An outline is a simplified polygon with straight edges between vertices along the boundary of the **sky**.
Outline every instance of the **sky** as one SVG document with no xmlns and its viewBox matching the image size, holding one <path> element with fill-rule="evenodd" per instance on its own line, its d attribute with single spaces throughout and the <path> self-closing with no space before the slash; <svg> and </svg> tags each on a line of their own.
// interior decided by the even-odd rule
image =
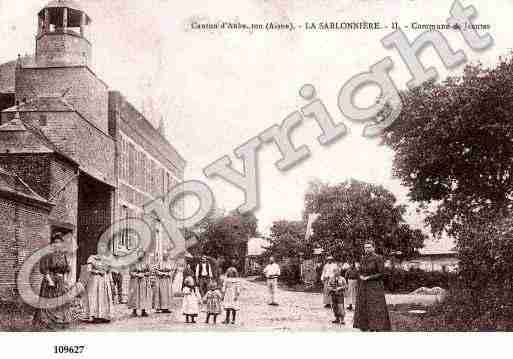
<svg viewBox="0 0 513 359">
<path fill-rule="evenodd" d="M 230 155 L 236 168 L 243 170 L 240 161 L 234 157 L 233 150 L 272 125 L 281 123 L 288 115 L 307 103 L 297 94 L 303 84 L 312 83 L 336 122 L 343 121 L 350 129 L 350 134 L 329 146 L 320 146 L 316 139 L 321 130 L 313 120 L 305 120 L 291 135 L 296 146 L 307 145 L 311 153 L 309 158 L 286 172 L 279 171 L 274 164 L 281 157 L 275 145 L 265 145 L 258 154 L 260 206 L 256 212 L 261 232 L 266 233 L 274 220 L 284 219 L 295 220 L 301 217 L 304 193 L 309 181 L 315 178 L 335 183 L 351 178 L 382 185 L 393 192 L 401 203 L 408 204 L 407 222 L 418 228 L 423 226 L 423 218 L 407 200 L 407 191 L 397 179 L 392 178 L 393 153 L 373 140 L 361 137 L 361 128 L 344 119 L 337 106 L 337 96 L 345 82 L 387 56 L 392 58 L 394 65 L 391 75 L 399 89 L 403 89 L 410 76 L 398 53 L 384 48 L 379 41 L 392 30 L 345 32 L 276 31 L 272 32 L 201 31 L 191 30 L 191 22 L 239 21 L 246 23 L 260 23 L 269 21 L 301 23 L 323 21 L 379 21 L 389 26 L 393 20 L 407 26 L 413 23 L 444 23 L 449 16 L 451 2 L 444 0 L 421 1 L 417 0 L 225 0 L 221 1 L 131 0 L 79 0 L 87 10 L 93 21 L 90 31 L 93 45 L 93 70 L 113 89 L 119 90 L 140 110 L 150 97 L 164 118 L 168 139 L 187 161 L 186 178 L 205 181 L 213 190 L 218 206 L 230 211 L 244 203 L 244 193 L 222 180 L 205 179 L 202 169 L 224 155 Z M 18 53 L 31 54 L 34 50 L 37 19 L 36 14 L 45 4 L 46 0 L 0 1 L 0 63 L 15 59 Z M 476 23 L 490 24 L 495 44 L 491 49 L 478 53 L 471 51 L 458 32 L 444 32 L 453 48 L 463 50 L 470 61 L 491 65 L 511 51 L 512 30 L 510 25 L 513 1 L 477 1 L 462 1 L 463 5 L 474 5 L 479 13 Z M 459 74 L 462 66 L 449 73 L 432 49 L 426 49 L 421 58 L 426 65 L 436 67 L 442 79 L 450 74 Z M 356 100 L 359 105 L 370 105 L 377 93 L 375 88 L 362 91 Z M 420 30 L 405 30 L 410 40 L 421 34 Z"/>
</svg>

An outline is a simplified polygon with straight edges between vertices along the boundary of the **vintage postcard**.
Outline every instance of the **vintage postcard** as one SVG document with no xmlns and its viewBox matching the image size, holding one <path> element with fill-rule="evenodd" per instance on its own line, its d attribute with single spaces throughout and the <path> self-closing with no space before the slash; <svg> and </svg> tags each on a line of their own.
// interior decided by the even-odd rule
<svg viewBox="0 0 513 359">
<path fill-rule="evenodd" d="M 513 330 L 513 108 L 512 1 L 461 0 L 224 0 L 214 1 L 142 0 L 0 0 L 0 328 L 1 332 L 35 332 L 35 338 L 74 333 L 195 332 L 224 333 L 285 331 L 336 334 L 335 340 L 365 332 L 501 332 Z M 67 344 L 53 336 L 52 356 L 85 355 L 86 346 Z"/>
</svg>

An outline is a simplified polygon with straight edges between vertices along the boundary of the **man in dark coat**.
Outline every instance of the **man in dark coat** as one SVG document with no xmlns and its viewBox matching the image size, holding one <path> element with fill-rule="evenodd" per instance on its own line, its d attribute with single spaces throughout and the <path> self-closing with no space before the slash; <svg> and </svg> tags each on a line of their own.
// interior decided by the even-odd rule
<svg viewBox="0 0 513 359">
<path fill-rule="evenodd" d="M 208 289 L 208 285 L 213 278 L 213 273 L 212 268 L 206 256 L 202 255 L 200 263 L 198 263 L 195 270 L 196 282 L 199 288 L 200 293 L 202 297 L 205 295 Z"/>
</svg>

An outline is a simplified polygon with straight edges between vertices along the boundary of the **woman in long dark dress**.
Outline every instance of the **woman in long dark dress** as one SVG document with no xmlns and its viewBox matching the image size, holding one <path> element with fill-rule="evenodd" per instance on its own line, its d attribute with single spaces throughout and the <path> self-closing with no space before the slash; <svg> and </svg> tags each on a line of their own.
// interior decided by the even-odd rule
<svg viewBox="0 0 513 359">
<path fill-rule="evenodd" d="M 382 278 L 384 269 L 384 261 L 382 256 L 376 254 L 373 243 L 367 242 L 364 247 L 365 253 L 360 264 L 360 275 L 359 279 L 353 328 L 358 328 L 363 331 L 390 331 L 391 327 L 388 310 L 386 304 L 383 282 Z"/>
<path fill-rule="evenodd" d="M 73 303 L 65 300 L 64 295 L 70 288 L 65 278 L 71 269 L 69 262 L 62 247 L 64 240 L 61 233 L 55 233 L 51 239 L 53 251 L 41 259 L 40 264 L 40 271 L 43 276 L 40 291 L 40 297 L 45 298 L 57 298 L 62 297 L 62 304 L 58 305 L 54 308 L 44 308 L 38 309 L 34 317 L 34 325 L 43 329 L 66 329 L 75 318 L 72 307 Z"/>
</svg>

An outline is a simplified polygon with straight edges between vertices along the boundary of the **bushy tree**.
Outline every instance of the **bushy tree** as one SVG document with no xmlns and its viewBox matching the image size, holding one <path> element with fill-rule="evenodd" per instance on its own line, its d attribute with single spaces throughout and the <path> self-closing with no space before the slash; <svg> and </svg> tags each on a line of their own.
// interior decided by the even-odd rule
<svg viewBox="0 0 513 359">
<path fill-rule="evenodd" d="M 252 212 L 243 213 L 233 212 L 226 214 L 221 211 L 216 211 L 202 222 L 195 230 L 199 240 L 193 251 L 217 258 L 222 257 L 235 261 L 239 261 L 243 259 L 247 253 L 247 241 L 258 234 L 257 227 L 257 220 L 255 216 Z"/>
<path fill-rule="evenodd" d="M 318 181 L 312 182 L 305 196 L 305 217 L 310 213 L 317 213 L 321 215 L 313 224 L 314 233 L 311 239 L 315 246 L 319 246 L 324 249 L 325 253 L 331 254 L 342 260 L 352 260 L 360 257 L 364 241 L 371 240 L 376 243 L 377 251 L 386 255 L 396 252 L 400 252 L 405 256 L 413 254 L 415 250 L 423 246 L 425 235 L 419 230 L 414 230 L 404 222 L 403 216 L 406 210 L 404 205 L 397 205 L 395 196 L 383 187 L 351 179 L 335 185 L 324 184 Z"/>
<path fill-rule="evenodd" d="M 274 256 L 278 259 L 289 257 L 297 257 L 301 254 L 307 251 L 305 240 L 305 232 L 306 226 L 304 222 L 300 221 L 293 221 L 281 220 L 274 222 L 270 230 L 269 246 L 264 254 L 265 257 Z"/>
<path fill-rule="evenodd" d="M 496 68 L 485 68 L 479 64 L 467 66 L 461 77 L 451 77 L 439 84 L 431 82 L 402 94 L 403 108 L 399 117 L 387 130 L 383 138 L 384 143 L 395 151 L 393 169 L 395 174 L 410 190 L 409 195 L 411 199 L 425 205 L 436 203 L 436 210 L 432 211 L 428 220 L 436 234 L 445 229 L 450 231 L 457 230 L 458 225 L 473 215 L 491 211 L 501 213 L 510 208 L 513 191 L 513 126 L 511 120 L 513 113 L 513 63 L 510 57 L 500 60 Z"/>
<path fill-rule="evenodd" d="M 422 204 L 429 213 L 428 221 L 435 235 L 445 230 L 457 239 L 458 254 L 460 259 L 459 287 L 447 302 L 443 323 L 453 329 L 465 330 L 478 329 L 512 329 L 505 324 L 513 320 L 512 274 L 513 270 L 513 240 L 511 216 L 513 188 L 513 73 L 513 61 L 511 57 L 501 58 L 494 68 L 485 68 L 480 64 L 468 65 L 460 77 L 450 77 L 441 84 L 428 83 L 416 89 L 402 93 L 403 107 L 401 115 L 384 134 L 383 142 L 395 151 L 394 164 L 394 173 L 409 190 L 409 198 Z"/>
</svg>

